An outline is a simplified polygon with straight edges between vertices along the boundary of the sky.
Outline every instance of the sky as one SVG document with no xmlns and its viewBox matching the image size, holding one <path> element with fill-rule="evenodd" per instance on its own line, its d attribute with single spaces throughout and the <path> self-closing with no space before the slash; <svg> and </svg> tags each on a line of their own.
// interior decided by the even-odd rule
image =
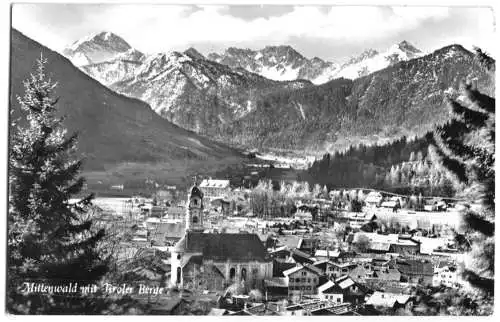
<svg viewBox="0 0 500 322">
<path fill-rule="evenodd" d="M 496 57 L 494 50 L 495 15 L 492 9 L 487 7 L 458 7 L 344 6 L 256 5 L 176 5 L 144 4 L 14 4 L 12 8 L 12 25 L 24 34 L 50 48 L 59 52 L 75 41 L 92 33 L 110 31 L 120 36 L 137 49 L 149 54 L 174 50 L 184 50 L 192 46 L 205 55 L 210 52 L 220 52 L 229 47 L 260 49 L 268 45 L 290 45 L 305 56 L 311 58 L 315 56 L 328 60 L 340 62 L 369 48 L 383 50 L 405 39 L 426 53 L 457 42 L 467 48 L 480 47 Z"/>
</svg>

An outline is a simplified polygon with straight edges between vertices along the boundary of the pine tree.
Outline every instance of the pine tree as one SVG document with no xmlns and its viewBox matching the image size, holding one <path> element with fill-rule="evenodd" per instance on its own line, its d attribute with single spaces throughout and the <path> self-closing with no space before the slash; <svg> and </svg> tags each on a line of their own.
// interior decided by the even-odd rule
<svg viewBox="0 0 500 322">
<path fill-rule="evenodd" d="M 416 156 L 414 151 L 413 150 L 410 154 L 409 161 L 412 162 L 416 161 Z"/>
<path fill-rule="evenodd" d="M 104 230 L 92 230 L 92 221 L 85 216 L 85 211 L 91 205 L 92 195 L 87 196 L 75 204 L 69 204 L 70 198 L 81 191 L 85 179 L 78 176 L 83 161 L 72 159 L 75 149 L 77 134 L 67 136 L 62 124 L 63 119 L 56 116 L 57 101 L 54 97 L 55 83 L 48 79 L 45 69 L 46 60 L 41 57 L 37 62 L 36 70 L 24 83 L 25 92 L 23 97 L 17 97 L 27 121 L 25 126 L 14 122 L 11 127 L 9 162 L 8 260 L 7 267 L 9 285 L 7 297 L 7 307 L 10 313 L 55 314 L 96 313 L 96 302 L 80 298 L 56 295 L 27 294 L 22 291 L 22 284 L 29 281 L 54 285 L 72 282 L 82 284 L 97 283 L 107 270 L 107 259 L 96 250 L 104 236 Z"/>
<path fill-rule="evenodd" d="M 445 125 L 438 128 L 433 135 L 427 136 L 433 147 L 432 152 L 442 165 L 455 179 L 458 183 L 468 185 L 469 189 L 468 194 L 472 200 L 480 200 L 482 204 L 482 212 L 468 211 L 464 214 L 464 221 L 467 225 L 469 238 L 473 241 L 470 261 L 466 266 L 463 276 L 472 286 L 489 294 L 493 293 L 494 281 L 494 196 L 495 172 L 494 167 L 495 159 L 494 155 L 495 145 L 495 99 L 482 93 L 470 84 L 464 86 L 465 100 L 449 99 L 449 105 L 451 109 L 452 119 Z M 494 60 L 477 49 L 476 60 L 488 71 L 494 74 L 495 66 Z"/>
<path fill-rule="evenodd" d="M 322 191 L 322 197 L 324 198 L 328 198 L 329 196 L 328 189 L 326 185 L 324 185 Z"/>
<path fill-rule="evenodd" d="M 320 196 L 322 192 L 321 186 L 319 184 L 315 184 L 313 188 L 312 195 L 313 198 L 317 198 L 320 197 Z"/>
</svg>

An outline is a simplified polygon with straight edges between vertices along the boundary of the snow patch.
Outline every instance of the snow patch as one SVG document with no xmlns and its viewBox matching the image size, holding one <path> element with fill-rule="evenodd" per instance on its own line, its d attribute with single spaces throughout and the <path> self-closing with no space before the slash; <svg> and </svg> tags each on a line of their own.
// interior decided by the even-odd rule
<svg viewBox="0 0 500 322">
<path fill-rule="evenodd" d="M 91 64 L 92 62 L 85 54 L 81 53 L 77 53 L 72 57 L 70 59 L 73 64 L 74 65 L 78 67 Z"/>
<path fill-rule="evenodd" d="M 252 102 L 249 100 L 247 100 L 247 104 L 246 106 L 247 112 L 251 112 L 253 107 L 252 106 Z"/>
<path fill-rule="evenodd" d="M 278 66 L 265 67 L 263 66 L 259 73 L 261 75 L 267 78 L 272 80 L 283 81 L 288 81 L 295 80 L 298 78 L 299 68 L 295 69 L 288 65 L 281 68 Z"/>
<path fill-rule="evenodd" d="M 306 117 L 302 104 L 298 102 L 295 102 L 295 104 L 299 111 L 303 119 L 306 120 Z"/>
</svg>

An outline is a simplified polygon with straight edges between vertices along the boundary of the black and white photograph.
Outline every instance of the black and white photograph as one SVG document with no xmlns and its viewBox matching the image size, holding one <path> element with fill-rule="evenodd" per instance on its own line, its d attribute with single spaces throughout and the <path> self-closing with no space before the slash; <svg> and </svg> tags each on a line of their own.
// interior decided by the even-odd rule
<svg viewBox="0 0 500 322">
<path fill-rule="evenodd" d="M 10 2 L 10 21 L 3 26 L 7 41 L 4 46 L 7 83 L 1 87 L 6 93 L 4 141 L 5 255 L 5 315 L 121 315 L 282 316 L 310 318 L 316 316 L 494 316 L 495 211 L 495 82 L 497 46 L 496 5 L 490 4 L 370 4 L 246 3 L 68 3 Z"/>
</svg>

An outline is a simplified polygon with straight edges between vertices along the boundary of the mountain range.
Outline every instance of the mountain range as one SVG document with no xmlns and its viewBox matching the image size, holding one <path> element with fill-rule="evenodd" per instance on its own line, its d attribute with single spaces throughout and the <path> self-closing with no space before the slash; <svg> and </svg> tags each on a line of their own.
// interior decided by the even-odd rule
<svg viewBox="0 0 500 322">
<path fill-rule="evenodd" d="M 144 164 L 160 165 L 164 167 L 185 168 L 188 164 L 198 168 L 211 162 L 238 162 L 242 160 L 240 152 L 191 132 L 171 123 L 154 112 L 147 103 L 116 93 L 85 74 L 76 67 L 67 59 L 24 35 L 13 28 L 11 34 L 11 58 L 10 103 L 14 118 L 24 117 L 15 98 L 23 93 L 23 80 L 30 75 L 37 59 L 42 55 L 47 61 L 46 67 L 50 77 L 57 82 L 56 93 L 60 98 L 58 102 L 59 113 L 66 116 L 64 122 L 70 133 L 75 131 L 79 132 L 78 152 L 86 159 L 85 171 L 107 171 L 114 168 L 117 176 L 123 180 L 123 173 L 116 169 L 131 171 L 135 174 L 147 174 Z M 106 55 L 91 52 L 92 45 L 84 44 L 90 59 L 108 59 Z M 127 53 L 129 49 L 121 46 L 117 49 Z"/>
<path fill-rule="evenodd" d="M 318 86 L 312 86 L 296 90 L 279 92 L 267 95 L 257 102 L 253 111 L 227 128 L 225 137 L 240 144 L 251 146 L 316 151 L 331 151 L 342 150 L 362 143 L 366 145 L 384 143 L 403 136 L 411 137 L 421 135 L 449 119 L 446 96 L 458 90 L 463 82 L 468 79 L 475 82 L 480 90 L 494 96 L 494 79 L 484 71 L 473 58 L 473 54 L 459 45 L 451 45 L 419 58 L 400 62 L 371 74 L 353 80 L 340 78 Z"/>
<path fill-rule="evenodd" d="M 242 68 L 246 70 L 276 81 L 288 81 L 300 79 L 309 80 L 315 84 L 327 82 L 337 72 L 339 65 L 334 63 L 325 61 L 317 57 L 311 59 L 307 59 L 290 46 L 268 46 L 260 50 L 242 49 L 231 47 L 226 50 L 221 54 L 213 53 L 208 54 L 207 58 L 211 60 L 228 66 L 232 68 Z"/>
<path fill-rule="evenodd" d="M 472 54 L 460 45 L 450 45 L 427 55 L 405 40 L 381 52 L 370 49 L 342 64 L 324 61 L 319 58 L 308 59 L 289 46 L 268 46 L 261 50 L 229 48 L 221 54 L 212 53 L 204 56 L 193 48 L 180 52 L 161 53 L 135 59 L 121 59 L 124 52 L 135 51 L 117 36 L 101 33 L 71 45 L 73 57 L 85 55 L 91 63 L 79 67 L 86 73 L 118 93 L 148 102 L 156 113 L 182 127 L 231 145 L 304 151 L 319 153 L 345 148 L 351 145 L 381 143 L 404 135 L 411 136 L 420 134 L 447 120 L 444 98 L 451 89 L 456 90 L 467 77 L 476 78 L 479 86 L 491 91 L 495 81 L 484 74 L 472 58 Z"/>
<path fill-rule="evenodd" d="M 113 90 L 148 102 L 157 113 L 176 124 L 197 133 L 209 136 L 219 129 L 222 125 L 231 123 L 252 111 L 257 97 L 277 90 L 301 88 L 312 84 L 307 81 L 276 82 L 242 69 L 233 69 L 206 59 L 194 49 L 183 52 L 162 53 L 149 56 L 135 72 L 133 76 L 114 83 L 109 86 Z"/>
<path fill-rule="evenodd" d="M 347 62 L 341 64 L 325 61 L 317 57 L 308 60 L 290 46 L 268 46 L 260 50 L 241 49 L 230 47 L 221 54 L 213 53 L 207 54 L 208 59 L 227 65 L 233 68 L 242 68 L 270 79 L 281 81 L 286 80 L 306 79 L 315 84 L 322 84 L 333 79 L 340 78 L 354 79 L 387 67 L 401 61 L 408 60 L 422 56 L 424 53 L 406 41 L 394 45 L 382 53 L 369 48 L 358 56 L 351 57 Z"/>
<path fill-rule="evenodd" d="M 144 54 L 133 48 L 121 37 L 111 32 L 101 32 L 97 33 L 91 34 L 75 42 L 70 46 L 63 50 L 63 55 L 70 59 L 75 66 L 81 66 L 85 65 L 111 61 L 116 59 L 136 61 L 140 61 L 144 58 Z"/>
</svg>

